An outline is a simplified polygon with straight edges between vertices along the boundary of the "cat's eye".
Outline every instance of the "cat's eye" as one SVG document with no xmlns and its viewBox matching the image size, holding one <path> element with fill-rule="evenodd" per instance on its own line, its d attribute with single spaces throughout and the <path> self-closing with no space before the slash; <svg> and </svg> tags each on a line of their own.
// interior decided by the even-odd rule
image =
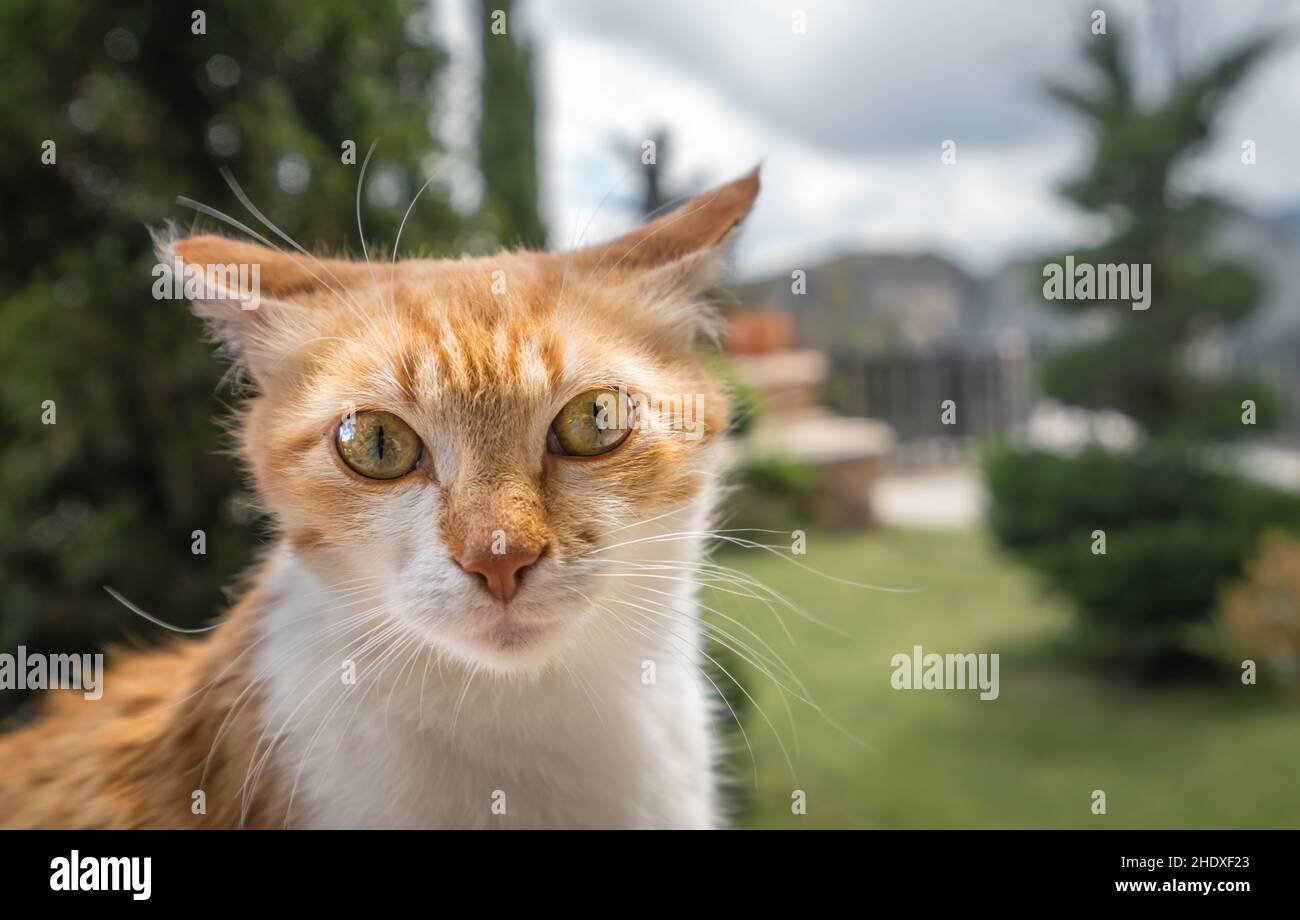
<svg viewBox="0 0 1300 920">
<path fill-rule="evenodd" d="M 624 389 L 603 388 L 588 391 L 570 400 L 561 410 L 552 423 L 548 436 L 548 446 L 552 453 L 564 456 L 592 457 L 609 452 L 625 441 L 632 431 L 634 404 Z"/>
<path fill-rule="evenodd" d="M 338 452 L 343 461 L 357 473 L 371 479 L 386 480 L 398 478 L 410 472 L 420 460 L 423 450 L 422 442 L 408 424 L 389 412 L 373 410 L 350 413 L 340 421 L 337 436 Z"/>
</svg>

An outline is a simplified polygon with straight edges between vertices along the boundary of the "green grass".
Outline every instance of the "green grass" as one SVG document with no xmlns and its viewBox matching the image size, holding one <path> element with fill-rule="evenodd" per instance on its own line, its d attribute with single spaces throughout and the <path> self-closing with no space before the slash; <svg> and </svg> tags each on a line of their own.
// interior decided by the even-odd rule
<svg viewBox="0 0 1300 920">
<path fill-rule="evenodd" d="M 915 593 L 885 593 L 841 585 L 760 551 L 726 551 L 716 561 L 754 575 L 848 637 L 782 612 L 793 639 L 787 638 L 775 616 L 756 603 L 713 592 L 707 602 L 750 627 L 784 657 L 825 713 L 862 741 L 849 741 L 809 706 L 792 699 L 793 730 L 774 681 L 746 665 L 744 683 L 775 725 L 795 764 L 792 776 L 775 734 L 752 705 L 741 712 L 757 766 L 757 786 L 749 753 L 740 740 L 733 760 L 737 795 L 749 802 L 738 823 L 755 827 L 1300 827 L 1300 702 L 1263 687 L 1244 687 L 1231 671 L 1220 685 L 1157 689 L 1139 686 L 1071 664 L 1054 651 L 1070 638 L 1071 619 L 1063 605 L 1040 594 L 1027 572 L 999 556 L 982 533 L 888 532 L 850 537 L 810 534 L 807 555 L 794 558 L 825 573 L 882 586 L 923 589 Z M 927 652 L 999 652 L 1000 697 L 982 702 L 974 691 L 894 690 L 890 658 L 918 644 Z M 807 816 L 791 814 L 791 793 L 797 788 L 807 792 Z M 1092 791 L 1105 790 L 1108 814 L 1091 814 Z"/>
</svg>

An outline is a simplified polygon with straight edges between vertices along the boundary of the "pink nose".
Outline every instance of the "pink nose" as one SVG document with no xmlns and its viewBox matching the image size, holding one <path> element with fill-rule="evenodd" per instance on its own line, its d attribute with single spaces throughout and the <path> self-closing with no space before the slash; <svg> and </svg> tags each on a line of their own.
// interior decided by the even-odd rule
<svg viewBox="0 0 1300 920">
<path fill-rule="evenodd" d="M 485 589 L 502 602 L 509 602 L 517 592 L 523 571 L 537 561 L 541 553 L 540 548 L 530 548 L 499 554 L 465 554 L 456 560 L 464 571 L 482 576 Z"/>
</svg>

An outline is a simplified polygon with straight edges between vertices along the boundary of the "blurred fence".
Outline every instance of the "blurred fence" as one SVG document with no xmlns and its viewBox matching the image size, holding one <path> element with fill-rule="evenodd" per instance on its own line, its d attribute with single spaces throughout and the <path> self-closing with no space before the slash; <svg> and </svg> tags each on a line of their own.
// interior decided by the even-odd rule
<svg viewBox="0 0 1300 920">
<path fill-rule="evenodd" d="M 944 460 L 964 456 L 985 437 L 1016 429 L 1027 421 L 1033 403 L 1031 358 L 1027 351 L 1018 349 L 999 354 L 894 352 L 877 354 L 832 354 L 827 388 L 831 404 L 844 413 L 883 420 L 893 427 L 897 441 L 897 461 L 906 464 L 927 459 Z M 952 400 L 951 412 L 945 422 L 945 401 Z"/>
<path fill-rule="evenodd" d="M 893 427 L 898 444 L 894 461 L 905 466 L 928 460 L 953 460 L 963 458 L 987 436 L 1016 431 L 1027 422 L 1034 405 L 1032 355 L 1022 348 L 1000 353 L 926 352 L 832 353 L 826 392 L 833 407 L 846 414 L 880 419 Z M 1207 371 L 1248 371 L 1264 377 L 1283 399 L 1282 412 L 1276 428 L 1265 434 L 1265 441 L 1291 449 L 1300 444 L 1300 339 L 1261 346 L 1222 346 L 1196 357 Z M 944 424 L 943 406 L 946 399 L 954 402 L 952 424 Z"/>
</svg>

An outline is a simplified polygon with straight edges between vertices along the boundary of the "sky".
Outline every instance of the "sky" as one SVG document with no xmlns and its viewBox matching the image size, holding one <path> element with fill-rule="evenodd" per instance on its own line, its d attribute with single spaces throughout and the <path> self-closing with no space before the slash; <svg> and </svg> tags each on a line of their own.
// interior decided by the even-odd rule
<svg viewBox="0 0 1300 920">
<path fill-rule="evenodd" d="M 1249 209 L 1269 213 L 1300 207 L 1300 2 L 1293 0 L 1136 0 L 1106 3 L 1047 0 L 664 0 L 626 3 L 595 0 L 520 0 L 509 26 L 535 45 L 544 218 L 557 248 L 608 238 L 635 224 L 639 143 L 660 125 L 670 130 L 671 145 L 664 158 L 670 187 L 698 191 L 762 164 L 764 189 L 735 254 L 741 277 L 782 273 L 847 252 L 935 252 L 980 273 L 1046 248 L 1081 243 L 1103 231 L 1095 218 L 1076 212 L 1054 191 L 1087 154 L 1087 137 L 1079 123 L 1045 99 L 1044 80 L 1082 80 L 1079 45 L 1091 35 L 1094 8 L 1105 10 L 1107 30 L 1133 34 L 1143 93 L 1155 98 L 1177 66 L 1187 69 L 1259 31 L 1285 35 L 1284 44 L 1244 82 L 1220 125 L 1219 135 L 1182 177 L 1188 187 L 1225 194 Z M 474 67 L 473 8 L 463 0 L 435 0 L 435 20 L 467 69 Z M 1241 142 L 1255 141 L 1257 163 L 1241 162 Z M 942 163 L 944 141 L 955 141 L 956 163 Z"/>
</svg>

